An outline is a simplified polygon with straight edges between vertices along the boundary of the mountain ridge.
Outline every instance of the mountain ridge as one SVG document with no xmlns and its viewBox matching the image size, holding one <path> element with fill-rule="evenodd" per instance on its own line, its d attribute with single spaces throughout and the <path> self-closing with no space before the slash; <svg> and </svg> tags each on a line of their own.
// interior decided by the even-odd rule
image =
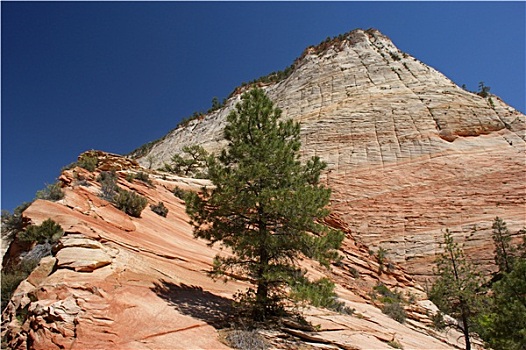
<svg viewBox="0 0 526 350">
<path fill-rule="evenodd" d="M 301 122 L 302 157 L 319 156 L 329 165 L 321 181 L 332 189 L 331 214 L 326 223 L 346 233 L 341 262 L 327 271 L 305 259 L 300 263 L 314 276 L 330 276 L 336 283 L 339 300 L 356 311 L 350 315 L 317 308 L 302 309 L 307 320 L 319 328 L 308 330 L 290 322 L 279 329 L 261 333 L 274 348 L 368 349 L 393 347 L 398 344 L 406 348 L 462 349 L 462 339 L 457 331 L 443 332 L 434 329 L 432 317 L 438 309 L 427 299 L 424 286 L 430 281 L 434 257 L 440 250 L 443 229 L 448 227 L 457 241 L 465 244 L 466 253 L 488 271 L 494 270 L 490 225 L 496 215 L 504 218 L 512 232 L 526 225 L 525 208 L 526 192 L 524 158 L 526 151 L 525 116 L 491 94 L 485 97 L 463 90 L 439 72 L 397 49 L 388 37 L 375 30 L 353 30 L 346 39 L 329 44 L 321 51 L 311 48 L 285 79 L 267 85 L 259 83 L 287 118 Z M 196 191 L 209 184 L 206 180 L 186 178 L 155 170 L 186 145 L 199 144 L 215 153 L 225 145 L 222 134 L 226 116 L 238 101 L 242 91 L 226 101 L 225 105 L 172 131 L 136 160 L 94 150 L 78 157 L 96 157 L 96 165 L 92 172 L 76 165 L 62 172 L 58 182 L 66 196 L 56 202 L 36 200 L 22 213 L 26 224 L 40 224 L 49 217 L 61 225 L 65 232 L 52 256 L 45 257 L 27 279 L 18 286 L 2 315 L 2 335 L 12 348 L 169 348 L 173 347 L 228 348 L 223 336 L 232 330 L 223 321 L 230 321 L 229 306 L 237 290 L 248 286 L 242 281 L 226 284 L 213 282 L 206 274 L 218 249 L 193 238 L 183 201 L 174 196 L 175 189 Z M 100 197 L 102 188 L 98 179 L 103 171 L 115 170 L 119 187 L 143 195 L 151 206 L 162 202 L 170 212 L 163 218 L 147 207 L 139 217 L 131 217 Z M 381 284 L 401 295 L 407 320 L 399 323 L 381 312 L 382 303 L 374 291 Z M 15 261 L 20 258 L 16 240 L 5 259 Z M 150 183 L 136 179 L 139 173 L 149 174 Z M 381 247 L 388 253 L 382 263 L 377 255 Z"/>
<path fill-rule="evenodd" d="M 450 227 L 462 242 L 471 236 L 471 226 L 486 227 L 475 235 L 481 247 L 490 247 L 488 226 L 495 216 L 504 217 L 512 229 L 518 230 L 526 225 L 522 207 L 526 191 L 522 179 L 526 176 L 524 162 L 526 131 L 526 117 L 494 95 L 481 96 L 463 89 L 439 72 L 398 49 L 388 37 L 375 30 L 355 30 L 336 45 L 327 45 L 321 52 L 309 49 L 286 79 L 262 87 L 281 110 L 284 118 L 291 118 L 301 123 L 302 157 L 319 156 L 329 165 L 323 179 L 333 190 L 333 209 L 340 213 L 367 244 L 375 247 L 384 246 L 391 251 L 392 258 L 413 268 L 422 282 L 431 275 L 429 267 L 441 236 L 441 230 Z M 234 95 L 223 107 L 170 132 L 145 155 L 137 159 L 143 166 L 161 167 L 185 146 L 199 144 L 211 152 L 218 152 L 225 145 L 222 134 L 226 116 L 239 100 L 239 95 Z M 421 252 L 430 236 L 434 242 L 423 257 Z M 383 196 L 387 205 L 378 204 L 375 199 Z M 484 258 L 486 267 L 490 269 L 490 258 Z M 476 212 L 482 204 L 485 213 Z"/>
</svg>

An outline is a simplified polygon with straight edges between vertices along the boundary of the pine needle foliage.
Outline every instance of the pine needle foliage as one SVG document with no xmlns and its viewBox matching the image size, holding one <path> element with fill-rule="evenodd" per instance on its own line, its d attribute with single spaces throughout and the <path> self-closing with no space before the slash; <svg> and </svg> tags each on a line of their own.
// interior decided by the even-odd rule
<svg viewBox="0 0 526 350">
<path fill-rule="evenodd" d="M 496 217 L 493 223 L 492 227 L 493 231 L 492 238 L 494 242 L 495 246 L 495 261 L 498 267 L 500 273 L 507 273 L 511 272 L 514 261 L 515 248 L 511 245 L 511 234 L 507 227 L 506 223 L 502 218 Z"/>
<path fill-rule="evenodd" d="M 444 250 L 442 254 L 438 256 L 434 272 L 437 278 L 429 294 L 430 300 L 434 302 L 441 311 L 453 317 L 458 320 L 458 327 L 464 336 L 466 350 L 471 350 L 470 334 L 475 324 L 476 318 L 481 311 L 481 296 L 479 292 L 481 286 L 484 284 L 482 279 L 472 264 L 466 259 L 462 248 L 455 242 L 449 230 L 446 230 L 444 234 L 444 241 L 442 245 Z"/>
<path fill-rule="evenodd" d="M 299 160 L 300 138 L 300 125 L 291 120 L 280 121 L 281 112 L 265 94 L 262 89 L 253 89 L 244 94 L 234 110 L 228 115 L 224 135 L 228 145 L 217 158 L 209 158 L 209 177 L 215 188 L 200 195 L 193 193 L 187 199 L 187 210 L 194 228 L 194 237 L 209 240 L 210 245 L 217 243 L 232 250 L 233 256 L 216 256 L 212 273 L 214 277 L 228 277 L 249 280 L 255 287 L 255 291 L 250 288 L 245 295 L 251 302 L 253 320 L 264 320 L 280 309 L 279 305 L 287 296 L 287 286 L 291 286 L 297 278 L 305 279 L 304 272 L 298 268 L 297 260 L 303 256 L 316 259 L 328 268 L 330 262 L 338 258 L 338 250 L 343 239 L 343 233 L 320 224 L 321 219 L 329 214 L 327 207 L 331 190 L 319 184 L 320 173 L 327 166 L 316 156 L 303 165 Z"/>
</svg>

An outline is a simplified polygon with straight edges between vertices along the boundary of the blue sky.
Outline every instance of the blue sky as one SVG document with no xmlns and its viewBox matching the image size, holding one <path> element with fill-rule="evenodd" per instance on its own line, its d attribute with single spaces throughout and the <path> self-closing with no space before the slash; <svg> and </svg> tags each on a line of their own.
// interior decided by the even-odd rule
<svg viewBox="0 0 526 350">
<path fill-rule="evenodd" d="M 65 2 L 11 2 L 1 1 L 1 196 L 1 208 L 11 210 L 24 201 L 33 200 L 36 191 L 55 181 L 61 167 L 74 161 L 81 152 L 92 149 L 124 154 L 147 142 L 162 136 L 195 111 L 207 110 L 215 96 L 222 100 L 239 84 L 287 67 L 308 46 L 356 28 L 376 28 L 391 38 L 399 48 L 440 71 L 458 84 L 475 91 L 480 80 L 491 87 L 491 91 L 522 112 L 526 111 L 525 102 L 525 2 Z"/>
</svg>

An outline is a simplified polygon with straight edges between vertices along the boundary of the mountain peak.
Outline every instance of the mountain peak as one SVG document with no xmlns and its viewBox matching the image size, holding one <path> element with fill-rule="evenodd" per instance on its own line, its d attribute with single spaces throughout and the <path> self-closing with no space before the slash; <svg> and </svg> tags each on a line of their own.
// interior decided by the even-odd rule
<svg viewBox="0 0 526 350">
<path fill-rule="evenodd" d="M 333 206 L 368 245 L 387 247 L 397 254 L 397 259 L 423 280 L 431 275 L 429 260 L 432 254 L 427 237 L 442 237 L 436 233 L 447 226 L 468 237 L 468 226 L 485 227 L 496 216 L 507 217 L 518 229 L 526 224 L 521 205 L 526 202 L 516 195 L 526 193 L 522 179 L 526 176 L 522 160 L 526 150 L 526 117 L 494 95 L 481 96 L 463 89 L 435 69 L 398 49 L 387 36 L 374 29 L 367 30 L 357 29 L 341 36 L 330 38 L 318 45 L 307 48 L 287 76 L 278 81 L 260 82 L 269 96 L 282 111 L 283 117 L 301 122 L 302 153 L 305 158 L 316 155 L 329 164 L 324 179 L 333 192 Z M 238 94 L 228 99 L 224 106 L 171 132 L 150 147 L 138 161 L 145 166 L 149 160 L 154 168 L 161 166 L 186 145 L 200 144 L 211 152 L 218 152 L 224 146 L 223 133 L 226 117 L 240 99 Z M 455 193 L 463 193 L 462 198 L 493 202 L 497 196 L 499 205 L 480 213 L 476 204 L 458 209 Z M 481 239 L 480 246 L 491 244 L 485 239 Z M 428 254 L 416 253 L 426 249 Z"/>
</svg>

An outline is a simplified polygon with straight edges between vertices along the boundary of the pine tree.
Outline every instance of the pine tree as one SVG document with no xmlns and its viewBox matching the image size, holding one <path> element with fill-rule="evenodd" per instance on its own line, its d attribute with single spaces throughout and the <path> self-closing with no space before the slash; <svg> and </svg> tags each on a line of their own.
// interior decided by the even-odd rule
<svg viewBox="0 0 526 350">
<path fill-rule="evenodd" d="M 500 273 L 507 273 L 511 272 L 513 264 L 514 259 L 514 255 L 515 249 L 510 245 L 511 239 L 511 234 L 507 228 L 506 224 L 500 217 L 496 217 L 492 226 L 493 232 L 492 236 L 495 246 L 495 261 L 498 267 Z"/>
<path fill-rule="evenodd" d="M 430 301 L 433 301 L 442 312 L 451 316 L 458 320 L 458 328 L 464 335 L 466 350 L 471 350 L 470 334 L 475 318 L 480 311 L 480 299 L 477 293 L 478 289 L 483 285 L 481 277 L 476 273 L 473 266 L 465 257 L 463 251 L 454 240 L 448 229 L 444 234 L 444 252 L 438 256 L 434 272 L 437 278 L 429 294 Z"/>
<path fill-rule="evenodd" d="M 517 350 L 526 349 L 526 259 L 518 259 L 515 263 L 510 273 L 505 273 L 502 279 L 492 285 L 492 295 L 490 302 L 489 310 L 483 315 L 479 319 L 481 337 L 495 350 Z"/>
<path fill-rule="evenodd" d="M 164 170 L 168 171 L 180 176 L 186 176 L 207 178 L 207 174 L 202 170 L 206 168 L 206 161 L 208 157 L 208 153 L 202 146 L 196 145 L 186 146 L 182 147 L 183 156 L 176 154 L 171 158 L 172 164 L 165 164 Z"/>
<path fill-rule="evenodd" d="M 330 189 L 319 185 L 319 177 L 326 164 L 316 157 L 303 164 L 299 160 L 300 138 L 300 128 L 298 122 L 280 120 L 281 112 L 265 94 L 262 89 L 253 89 L 244 94 L 234 110 L 228 115 L 224 135 L 228 144 L 217 159 L 211 158 L 209 162 L 209 177 L 216 188 L 199 195 L 191 195 L 187 201 L 187 210 L 192 220 L 195 237 L 208 240 L 212 246 L 216 242 L 231 249 L 233 256 L 216 256 L 212 275 L 249 280 L 255 287 L 255 291 L 251 288 L 243 295 L 250 303 L 254 320 L 264 320 L 275 314 L 286 296 L 286 286 L 293 286 L 295 281 L 306 282 L 305 272 L 299 268 L 297 262 L 303 256 L 317 259 L 322 264 L 328 267 L 332 260 L 337 258 L 343 235 L 340 231 L 330 229 L 319 223 L 328 213 Z"/>
</svg>

